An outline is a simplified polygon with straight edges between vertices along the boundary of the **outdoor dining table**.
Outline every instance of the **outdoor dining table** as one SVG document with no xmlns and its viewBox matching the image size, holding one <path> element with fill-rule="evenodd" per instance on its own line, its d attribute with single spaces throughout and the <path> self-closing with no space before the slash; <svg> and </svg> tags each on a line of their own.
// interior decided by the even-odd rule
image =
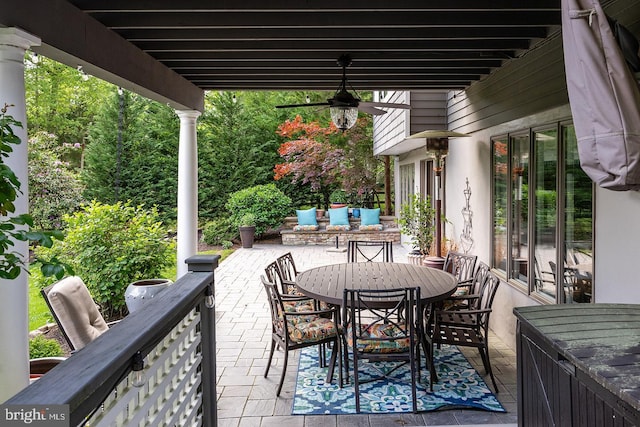
<svg viewBox="0 0 640 427">
<path fill-rule="evenodd" d="M 445 299 L 453 294 L 457 286 L 457 279 L 445 271 L 424 266 L 404 263 L 382 262 L 355 263 L 332 264 L 314 268 L 299 273 L 296 279 L 296 286 L 301 293 L 315 299 L 339 306 L 343 304 L 344 289 L 387 290 L 401 288 L 420 287 L 420 310 L 434 303 Z M 421 333 L 421 339 L 427 359 L 433 383 L 437 378 L 433 362 L 431 339 L 425 331 L 423 326 L 419 324 Z M 378 308 L 385 308 L 388 304 L 381 303 Z M 388 305 L 394 305 L 391 300 Z"/>
<path fill-rule="evenodd" d="M 457 288 L 457 279 L 452 275 L 444 271 L 424 266 L 404 263 L 374 262 L 354 263 L 332 264 L 314 268 L 301 272 L 296 278 L 296 285 L 301 293 L 315 299 L 336 305 L 342 305 L 344 289 L 365 289 L 369 290 L 419 287 L 422 306 L 448 298 Z"/>
</svg>

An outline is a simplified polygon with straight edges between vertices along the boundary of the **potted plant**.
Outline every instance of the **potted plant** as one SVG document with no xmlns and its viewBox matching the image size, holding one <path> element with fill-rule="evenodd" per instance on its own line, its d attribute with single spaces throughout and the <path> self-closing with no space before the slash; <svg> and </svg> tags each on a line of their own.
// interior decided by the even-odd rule
<svg viewBox="0 0 640 427">
<path fill-rule="evenodd" d="M 435 210 L 431 204 L 430 196 L 423 197 L 418 194 L 413 194 L 409 201 L 401 206 L 400 213 L 400 217 L 398 221 L 402 233 L 411 237 L 411 242 L 414 249 L 409 255 L 409 261 L 412 263 L 420 264 L 429 252 L 434 239 L 434 229 Z"/>
<path fill-rule="evenodd" d="M 256 218 L 254 214 L 250 213 L 245 213 L 240 219 L 238 225 L 239 227 L 239 231 L 243 248 L 252 248 L 255 237 L 256 225 Z"/>
<path fill-rule="evenodd" d="M 339 208 L 347 206 L 347 195 L 345 191 L 343 190 L 336 190 L 331 193 L 330 197 L 331 207 L 332 209 Z"/>
</svg>

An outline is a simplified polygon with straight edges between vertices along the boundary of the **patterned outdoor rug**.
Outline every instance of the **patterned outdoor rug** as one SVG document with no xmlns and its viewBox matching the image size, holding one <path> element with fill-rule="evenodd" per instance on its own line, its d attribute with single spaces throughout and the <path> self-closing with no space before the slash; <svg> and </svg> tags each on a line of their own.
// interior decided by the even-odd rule
<svg viewBox="0 0 640 427">
<path fill-rule="evenodd" d="M 480 409 L 497 412 L 506 412 L 495 396 L 457 347 L 443 345 L 440 350 L 435 349 L 435 363 L 439 380 L 433 387 L 433 392 L 429 392 L 428 381 L 429 375 L 428 370 L 422 367 L 417 396 L 418 411 L 433 411 L 439 409 L 462 408 Z M 351 382 L 341 389 L 338 387 L 337 366 L 333 384 L 325 385 L 326 368 L 319 368 L 317 347 L 308 347 L 301 351 L 292 415 L 332 414 L 355 414 L 355 398 L 352 374 Z M 410 370 L 408 366 L 403 366 L 390 375 L 391 379 L 383 379 L 360 385 L 361 399 L 361 413 L 389 413 L 412 412 Z M 360 378 L 375 377 L 379 375 L 371 365 L 384 366 L 387 372 L 389 364 L 377 362 L 360 366 Z"/>
</svg>

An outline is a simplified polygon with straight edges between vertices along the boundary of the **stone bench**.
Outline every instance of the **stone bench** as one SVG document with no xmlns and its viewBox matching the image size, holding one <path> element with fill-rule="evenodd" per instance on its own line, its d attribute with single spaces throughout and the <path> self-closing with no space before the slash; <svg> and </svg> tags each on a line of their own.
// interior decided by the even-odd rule
<svg viewBox="0 0 640 427">
<path fill-rule="evenodd" d="M 330 231 L 325 228 L 329 223 L 329 218 L 322 218 L 318 219 L 319 229 L 315 231 L 294 231 L 293 228 L 297 223 L 297 217 L 286 217 L 281 231 L 282 245 L 335 245 L 337 237 L 339 245 L 345 246 L 348 240 L 353 240 L 374 241 L 378 240 L 391 241 L 394 243 L 400 243 L 400 230 L 397 225 L 395 216 L 380 216 L 380 222 L 383 226 L 383 230 L 373 230 L 361 231 L 358 229 L 360 224 L 360 218 L 348 218 L 352 229 L 348 231 Z"/>
</svg>

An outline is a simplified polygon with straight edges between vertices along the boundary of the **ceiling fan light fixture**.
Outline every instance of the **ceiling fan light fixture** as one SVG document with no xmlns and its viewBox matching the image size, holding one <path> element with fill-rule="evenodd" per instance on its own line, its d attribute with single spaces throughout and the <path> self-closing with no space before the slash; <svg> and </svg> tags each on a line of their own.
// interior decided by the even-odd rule
<svg viewBox="0 0 640 427">
<path fill-rule="evenodd" d="M 357 120 L 358 116 L 358 107 L 340 106 L 331 106 L 330 109 L 330 113 L 332 120 L 336 127 L 343 131 L 352 128 L 355 124 Z"/>
</svg>

